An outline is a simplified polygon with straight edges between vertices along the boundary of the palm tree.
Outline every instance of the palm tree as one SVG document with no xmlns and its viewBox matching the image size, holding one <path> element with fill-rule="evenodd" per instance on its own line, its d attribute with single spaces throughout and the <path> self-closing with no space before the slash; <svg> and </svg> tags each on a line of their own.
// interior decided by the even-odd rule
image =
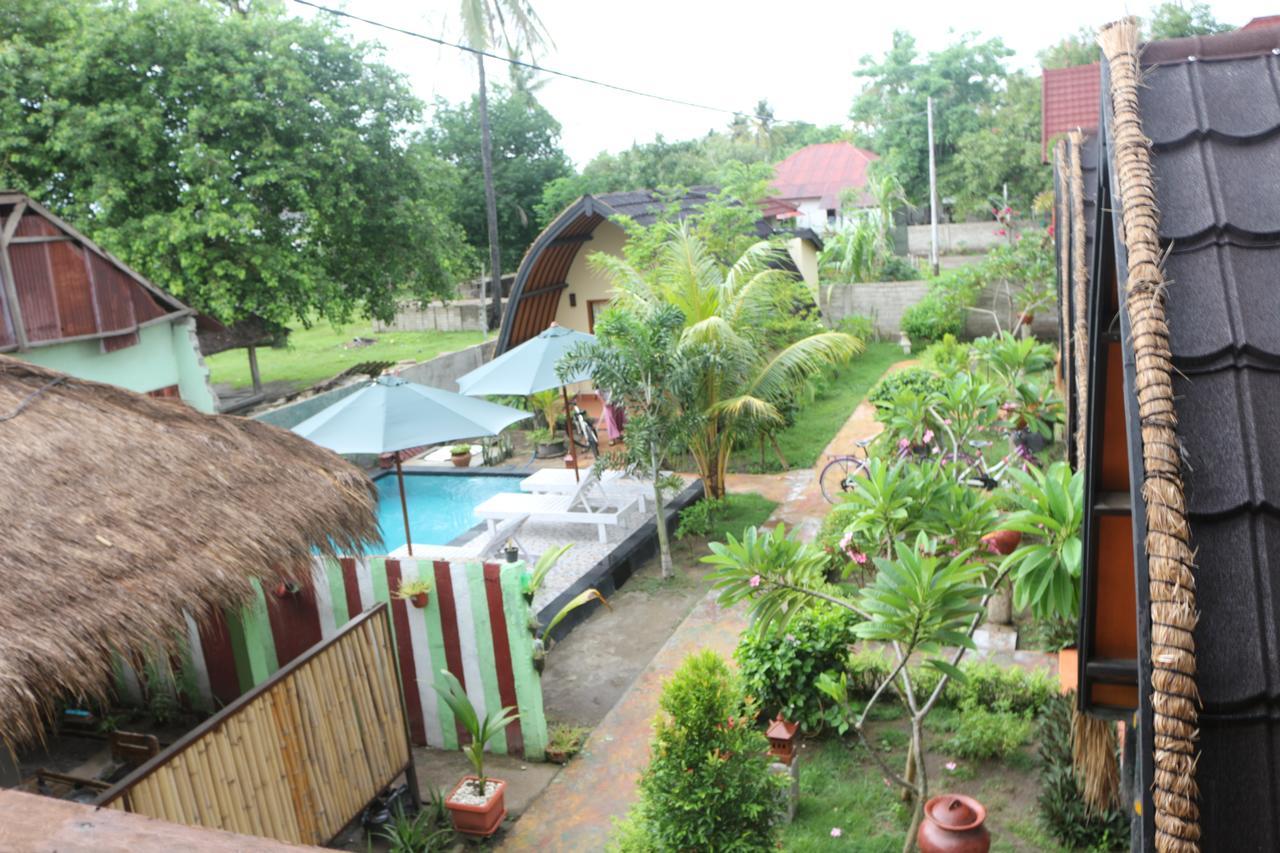
<svg viewBox="0 0 1280 853">
<path fill-rule="evenodd" d="M 828 366 L 847 360 L 865 347 L 861 341 L 847 334 L 835 332 L 816 333 L 774 352 L 764 342 L 764 326 L 771 313 L 777 312 L 770 293 L 792 274 L 769 266 L 779 251 L 766 241 L 755 244 L 729 267 L 719 264 L 686 222 L 664 226 L 668 232 L 651 269 L 639 270 L 623 259 L 598 252 L 590 260 L 613 280 L 615 303 L 624 308 L 632 306 L 645 316 L 663 304 L 676 307 L 685 318 L 679 349 L 700 366 L 694 401 L 690 402 L 702 417 L 688 444 L 709 498 L 724 496 L 726 470 L 736 439 L 754 428 L 774 428 L 784 421 L 779 406 L 793 398 L 797 388 Z"/>
<path fill-rule="evenodd" d="M 494 46 L 503 45 L 514 57 L 523 49 L 531 53 L 548 42 L 546 31 L 531 3 L 526 0 L 461 0 L 460 12 L 468 46 L 475 50 L 479 76 L 478 109 L 481 128 L 481 149 L 490 260 L 491 300 L 489 328 L 495 328 L 501 322 L 501 266 L 496 193 L 493 174 L 491 133 L 487 105 L 487 86 L 483 52 Z"/>
</svg>

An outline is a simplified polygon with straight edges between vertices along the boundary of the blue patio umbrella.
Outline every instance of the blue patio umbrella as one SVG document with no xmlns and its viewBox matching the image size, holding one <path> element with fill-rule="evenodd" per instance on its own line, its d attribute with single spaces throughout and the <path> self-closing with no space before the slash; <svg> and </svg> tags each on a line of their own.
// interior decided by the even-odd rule
<svg viewBox="0 0 1280 853">
<path fill-rule="evenodd" d="M 553 324 L 536 336 L 459 378 L 457 382 L 463 394 L 474 396 L 485 395 L 529 395 L 560 386 L 564 398 L 566 430 L 576 476 L 577 470 L 577 457 L 573 450 L 572 420 L 570 416 L 566 385 L 590 379 L 590 373 L 583 371 L 561 379 L 557 373 L 557 366 L 560 360 L 580 344 L 594 342 L 595 336 Z"/>
<path fill-rule="evenodd" d="M 510 424 L 532 416 L 527 412 L 444 390 L 409 382 L 396 376 L 381 376 L 362 388 L 293 427 L 292 431 L 339 454 L 374 454 L 391 453 L 413 447 L 487 435 L 495 435 Z M 409 527 L 401 461 L 397 454 L 396 469 L 405 521 L 406 542 L 412 556 L 412 538 Z"/>
</svg>

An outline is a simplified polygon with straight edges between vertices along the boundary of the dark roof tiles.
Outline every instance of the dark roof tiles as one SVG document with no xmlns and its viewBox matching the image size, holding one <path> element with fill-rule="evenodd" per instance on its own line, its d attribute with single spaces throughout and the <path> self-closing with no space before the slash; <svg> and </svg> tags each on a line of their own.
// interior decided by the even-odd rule
<svg viewBox="0 0 1280 853">
<path fill-rule="evenodd" d="M 1234 142 L 1203 134 L 1173 147 L 1156 151 L 1155 164 L 1157 204 L 1161 214 L 1160 235 L 1165 240 L 1187 239 L 1213 231 L 1258 235 L 1280 235 L 1280 199 L 1275 176 L 1280 175 L 1280 137 L 1279 133 L 1247 142 Z"/>
</svg>

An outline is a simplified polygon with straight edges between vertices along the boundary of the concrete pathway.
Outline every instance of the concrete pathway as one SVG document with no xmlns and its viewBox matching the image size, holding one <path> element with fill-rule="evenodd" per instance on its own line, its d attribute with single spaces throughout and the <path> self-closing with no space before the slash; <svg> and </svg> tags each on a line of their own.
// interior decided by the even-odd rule
<svg viewBox="0 0 1280 853">
<path fill-rule="evenodd" d="M 640 772 L 648 763 L 652 721 L 657 712 L 662 685 L 689 653 L 708 648 L 730 658 L 747 623 L 745 608 L 722 609 L 711 592 L 693 610 L 587 740 L 582 753 L 563 769 L 506 833 L 499 849 L 514 851 L 592 851 L 605 849 L 613 821 L 624 816 L 633 801 Z M 808 541 L 815 537 L 829 506 L 822 495 L 816 476 L 831 454 L 847 452 L 857 440 L 873 436 L 881 430 L 870 404 L 862 401 L 812 468 L 768 475 L 729 474 L 726 485 L 731 493 L 757 493 L 779 503 L 768 523 L 783 522 L 800 537 Z M 908 361 L 893 365 L 892 371 L 913 362 Z"/>
</svg>

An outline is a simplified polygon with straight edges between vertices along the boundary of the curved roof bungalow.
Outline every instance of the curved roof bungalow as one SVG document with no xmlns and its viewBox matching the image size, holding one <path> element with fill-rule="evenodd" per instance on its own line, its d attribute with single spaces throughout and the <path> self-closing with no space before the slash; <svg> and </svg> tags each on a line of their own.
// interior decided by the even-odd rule
<svg viewBox="0 0 1280 853">
<path fill-rule="evenodd" d="M 554 323 L 586 333 L 593 331 L 596 314 L 609 302 L 612 289 L 605 275 L 588 264 L 587 257 L 594 252 L 606 252 L 620 257 L 628 235 L 613 218 L 624 214 L 642 225 L 651 225 L 664 215 L 673 214 L 680 220 L 697 211 L 717 190 L 699 186 L 675 198 L 649 190 L 583 196 L 564 209 L 534 241 L 521 261 L 504 315 L 495 351 L 495 356 L 534 337 Z M 788 266 L 816 290 L 817 284 L 817 254 L 822 244 L 818 236 L 808 229 L 776 232 L 787 236 Z M 775 233 L 769 213 L 786 212 L 787 206 L 765 209 L 766 217 L 757 223 L 757 233 L 762 237 Z"/>
<path fill-rule="evenodd" d="M 1078 132 L 1058 146 L 1055 164 L 1063 351 L 1073 412 L 1068 443 L 1084 478 L 1084 557 L 1078 676 L 1080 710 L 1136 725 L 1127 738 L 1133 773 L 1134 850 L 1280 850 L 1280 455 L 1280 195 L 1275 188 L 1280 156 L 1280 27 L 1260 27 L 1211 36 L 1139 44 L 1137 24 L 1131 18 L 1103 29 L 1099 133 L 1095 139 Z"/>
</svg>

